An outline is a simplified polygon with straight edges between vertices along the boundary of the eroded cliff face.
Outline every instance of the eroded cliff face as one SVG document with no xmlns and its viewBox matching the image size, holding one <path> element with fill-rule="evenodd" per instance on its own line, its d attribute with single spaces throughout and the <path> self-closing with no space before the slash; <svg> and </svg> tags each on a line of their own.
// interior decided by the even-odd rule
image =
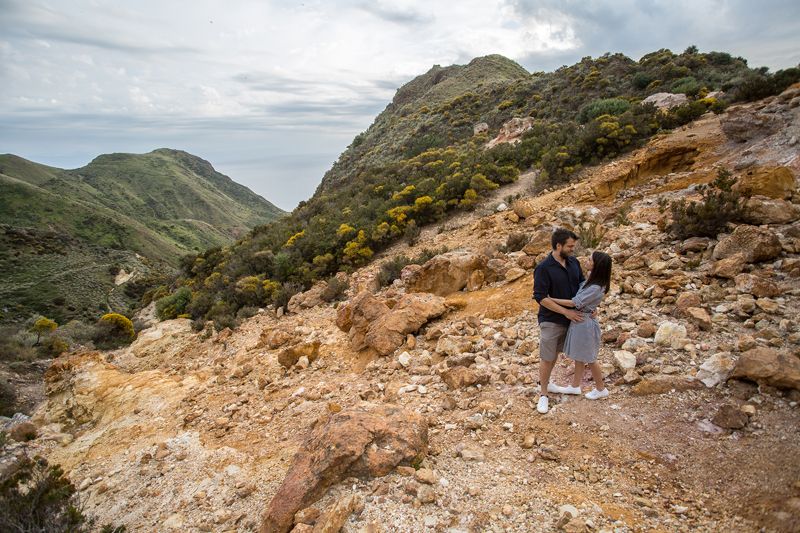
<svg viewBox="0 0 800 533">
<path fill-rule="evenodd" d="M 427 457 L 388 472 L 354 471 L 332 481 L 320 473 L 321 498 L 289 522 L 282 510 L 280 529 L 365 531 L 480 530 L 545 531 L 558 525 L 568 531 L 603 530 L 797 530 L 800 455 L 797 364 L 800 347 L 800 222 L 791 216 L 778 223 L 755 219 L 727 237 L 676 241 L 660 229 L 669 214 L 658 202 L 699 198 L 694 186 L 712 180 L 723 166 L 748 185 L 748 195 L 775 200 L 775 181 L 746 178 L 768 172 L 793 176 L 791 187 L 778 198 L 793 207 L 800 204 L 797 182 L 800 172 L 800 86 L 780 96 L 697 121 L 605 166 L 586 169 L 580 182 L 522 200 L 509 211 L 484 210 L 450 220 L 446 231 L 424 228 L 419 247 L 444 246 L 482 256 L 452 278 L 468 280 L 453 293 L 433 274 L 459 268 L 459 261 L 437 258 L 441 268 L 417 269 L 374 296 L 376 317 L 364 324 L 374 340 L 413 284 L 440 296 L 444 310 L 391 328 L 392 347 L 354 344 L 346 322 L 347 307 L 372 299 L 356 293 L 370 288 L 381 262 L 395 253 L 416 254 L 401 244 L 352 276 L 349 300 L 338 309 L 326 304 L 279 317 L 266 310 L 233 331 L 194 334 L 186 321 L 167 321 L 141 333 L 135 345 L 117 352 L 72 354 L 56 361 L 47 374 L 48 399 L 35 416 L 41 437 L 26 445 L 65 467 L 80 490 L 88 512 L 133 530 L 251 531 L 263 526 L 262 515 L 279 492 L 292 463 L 317 473 L 308 443 L 341 412 L 373 412 L 376 406 L 391 406 L 423 417 L 427 426 Z M 615 258 L 613 286 L 599 314 L 604 341 L 600 357 L 612 397 L 596 402 L 570 396 L 552 397 L 553 410 L 543 417 L 534 410 L 539 359 L 536 308 L 531 299 L 533 265 L 546 255 L 550 230 L 558 224 L 595 232 L 599 247 Z M 779 243 L 766 259 L 754 252 L 767 249 L 758 239 L 734 237 L 749 231 L 765 232 Z M 529 244 L 520 252 L 499 252 L 510 233 L 530 234 Z M 553 378 L 563 385 L 571 376 L 571 365 L 561 362 Z M 314 509 L 331 511 L 320 519 Z M 737 253 L 715 253 L 735 246 Z M 280 357 L 291 349 L 297 357 Z"/>
</svg>

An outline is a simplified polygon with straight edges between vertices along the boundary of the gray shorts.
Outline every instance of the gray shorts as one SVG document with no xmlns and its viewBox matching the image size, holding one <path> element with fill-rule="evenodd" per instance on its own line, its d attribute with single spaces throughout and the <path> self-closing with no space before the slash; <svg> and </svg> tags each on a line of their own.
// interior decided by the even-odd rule
<svg viewBox="0 0 800 533">
<path fill-rule="evenodd" d="M 549 362 L 555 361 L 559 352 L 563 352 L 564 344 L 566 336 L 569 327 L 551 322 L 543 322 L 539 324 L 540 328 L 540 342 L 539 351 L 540 359 Z"/>
</svg>

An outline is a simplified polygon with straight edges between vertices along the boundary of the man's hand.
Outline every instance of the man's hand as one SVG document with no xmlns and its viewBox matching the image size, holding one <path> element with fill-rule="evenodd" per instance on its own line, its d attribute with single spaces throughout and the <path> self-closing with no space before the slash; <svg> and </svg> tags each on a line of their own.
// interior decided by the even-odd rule
<svg viewBox="0 0 800 533">
<path fill-rule="evenodd" d="M 566 316 L 570 321 L 579 323 L 584 321 L 584 316 L 582 312 L 574 310 L 569 309 L 565 309 L 564 314 L 565 318 Z"/>
</svg>

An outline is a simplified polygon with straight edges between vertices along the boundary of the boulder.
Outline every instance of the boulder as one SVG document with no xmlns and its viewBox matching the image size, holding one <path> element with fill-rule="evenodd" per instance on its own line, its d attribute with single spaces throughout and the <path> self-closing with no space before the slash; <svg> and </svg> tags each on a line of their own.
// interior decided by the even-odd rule
<svg viewBox="0 0 800 533">
<path fill-rule="evenodd" d="M 451 390 L 455 390 L 479 384 L 485 384 L 489 382 L 490 375 L 484 373 L 478 372 L 464 366 L 455 366 L 442 372 L 441 376 L 443 380 Z"/>
<path fill-rule="evenodd" d="M 728 258 L 741 253 L 747 263 L 756 263 L 774 259 L 780 255 L 782 248 L 780 240 L 776 234 L 768 229 L 747 225 L 739 225 L 732 234 L 722 239 L 715 247 L 713 253 L 713 259 L 718 260 Z"/>
<path fill-rule="evenodd" d="M 745 273 L 737 275 L 734 279 L 736 288 L 740 293 L 749 294 L 757 298 L 762 298 L 766 297 L 771 298 L 781 294 L 781 290 L 775 282 L 756 275 Z"/>
<path fill-rule="evenodd" d="M 728 109 L 721 119 L 720 124 L 723 132 L 730 139 L 737 142 L 745 142 L 772 134 L 778 131 L 782 125 L 780 119 L 772 114 L 762 113 L 755 109 L 745 106 L 737 106 Z"/>
<path fill-rule="evenodd" d="M 673 390 L 679 391 L 683 391 L 702 388 L 703 384 L 700 381 L 687 379 L 686 377 L 669 375 L 654 375 L 656 376 L 647 377 L 643 379 L 631 389 L 631 393 L 636 396 L 650 395 L 667 393 Z"/>
<path fill-rule="evenodd" d="M 444 313 L 447 309 L 443 298 L 432 294 L 412 293 L 403 295 L 393 308 L 367 291 L 364 291 L 339 308 L 336 322 L 338 327 L 348 333 L 352 345 L 357 351 L 370 347 L 382 355 L 388 355 L 402 345 L 408 334 L 417 332 L 427 321 Z"/>
<path fill-rule="evenodd" d="M 505 143 L 517 144 L 524 133 L 532 128 L 535 121 L 532 117 L 527 117 L 521 118 L 515 117 L 504 123 L 496 137 L 487 143 L 486 148 L 491 148 L 500 144 Z"/>
<path fill-rule="evenodd" d="M 681 324 L 665 321 L 659 325 L 655 335 L 654 341 L 657 346 L 670 346 L 674 348 L 680 348 L 684 346 L 688 340 L 686 327 Z"/>
<path fill-rule="evenodd" d="M 290 332 L 280 329 L 264 329 L 260 335 L 259 346 L 263 346 L 270 350 L 278 348 L 285 345 L 294 338 Z"/>
<path fill-rule="evenodd" d="M 320 281 L 312 286 L 310 290 L 293 295 L 287 305 L 287 310 L 292 313 L 296 313 L 304 309 L 312 308 L 321 305 L 325 302 L 323 295 L 328 287 L 328 283 L 324 281 Z"/>
<path fill-rule="evenodd" d="M 677 298 L 675 303 L 675 307 L 681 314 L 685 315 L 687 309 L 694 307 L 699 307 L 702 305 L 702 301 L 699 295 L 695 292 L 686 291 L 681 293 Z"/>
<path fill-rule="evenodd" d="M 428 437 L 428 423 L 421 414 L 389 404 L 381 405 L 363 404 L 355 408 L 342 411 L 314 424 L 295 456 L 287 474 L 267 508 L 260 529 L 260 533 L 283 533 L 290 530 L 296 512 L 311 505 L 321 497 L 329 487 L 348 477 L 367 479 L 386 475 L 399 465 L 416 465 L 427 453 Z"/>
<path fill-rule="evenodd" d="M 742 216 L 742 221 L 755 225 L 770 224 L 788 224 L 800 219 L 800 208 L 788 201 L 780 199 L 772 199 L 762 196 L 756 196 L 747 200 Z"/>
<path fill-rule="evenodd" d="M 530 217 L 539 212 L 536 208 L 533 200 L 529 199 L 518 199 L 513 201 L 511 207 L 513 211 L 519 218 L 524 219 Z"/>
<path fill-rule="evenodd" d="M 313 533 L 339 533 L 344 524 L 352 513 L 363 508 L 364 504 L 363 497 L 359 494 L 351 494 L 340 499 L 318 518 L 313 529 Z"/>
<path fill-rule="evenodd" d="M 537 256 L 543 253 L 547 253 L 552 250 L 551 239 L 553 229 L 548 227 L 537 229 L 536 231 L 532 236 L 528 243 L 522 250 L 529 256 Z"/>
<path fill-rule="evenodd" d="M 630 370 L 635 368 L 637 363 L 636 356 L 631 352 L 623 350 L 615 350 L 613 353 L 613 358 L 614 366 L 620 370 L 623 374 Z"/>
<path fill-rule="evenodd" d="M 688 98 L 685 94 L 679 93 L 676 94 L 664 92 L 660 92 L 651 95 L 641 101 L 641 105 L 652 104 L 658 109 L 670 109 L 684 104 L 688 102 Z"/>
<path fill-rule="evenodd" d="M 471 274 L 475 271 L 485 271 L 487 266 L 487 260 L 486 256 L 467 251 L 454 251 L 438 255 L 427 262 L 406 281 L 406 287 L 409 292 L 433 293 L 439 296 L 444 296 L 460 291 L 467 286 Z"/>
<path fill-rule="evenodd" d="M 707 387 L 713 387 L 720 383 L 724 383 L 732 372 L 736 362 L 729 352 L 721 352 L 711 355 L 700 367 L 695 377 Z"/>
<path fill-rule="evenodd" d="M 722 428 L 729 429 L 741 429 L 746 425 L 749 419 L 748 415 L 736 406 L 732 404 L 723 404 L 712 419 L 712 423 Z"/>
<path fill-rule="evenodd" d="M 522 277 L 527 273 L 524 269 L 516 267 L 512 267 L 507 271 L 505 275 L 505 280 L 508 282 L 512 282 Z"/>
<path fill-rule="evenodd" d="M 742 175 L 738 179 L 732 189 L 746 197 L 763 196 L 774 199 L 789 199 L 796 188 L 794 175 L 790 169 L 786 167 L 778 166 L 780 167 L 754 167 L 749 169 Z"/>
<path fill-rule="evenodd" d="M 301 357 L 306 357 L 309 363 L 313 362 L 318 358 L 320 343 L 318 340 L 310 343 L 301 343 L 281 351 L 278 355 L 278 361 L 281 366 L 288 369 L 297 364 Z"/>
<path fill-rule="evenodd" d="M 680 253 L 685 254 L 689 252 L 703 252 L 709 247 L 710 243 L 710 239 L 706 237 L 690 237 L 682 242 L 679 248 Z"/>
<path fill-rule="evenodd" d="M 445 335 L 438 339 L 435 351 L 439 354 L 447 356 L 455 356 L 470 351 L 472 348 L 472 342 L 468 337 Z"/>
<path fill-rule="evenodd" d="M 387 355 L 393 352 L 403 344 L 408 334 L 416 333 L 420 328 L 432 318 L 442 315 L 447 309 L 444 299 L 432 294 L 413 293 L 403 295 L 394 307 L 387 313 L 379 317 L 369 325 L 364 336 L 364 342 L 373 348 L 381 355 Z"/>
<path fill-rule="evenodd" d="M 698 307 L 690 307 L 685 310 L 685 314 L 691 321 L 693 323 L 698 326 L 701 330 L 706 331 L 710 330 L 712 326 L 712 320 L 710 315 L 705 309 Z"/>
<path fill-rule="evenodd" d="M 473 126 L 473 135 L 478 135 L 489 132 L 489 125 L 485 122 L 480 122 L 482 123 L 478 123 Z"/>
<path fill-rule="evenodd" d="M 794 355 L 766 347 L 755 347 L 741 354 L 730 378 L 745 379 L 779 388 L 790 388 L 800 390 L 800 359 Z"/>
<path fill-rule="evenodd" d="M 729 257 L 714 262 L 711 271 L 712 275 L 721 278 L 732 279 L 742 272 L 746 264 L 747 264 L 745 255 L 742 253 L 738 253 Z"/>
</svg>

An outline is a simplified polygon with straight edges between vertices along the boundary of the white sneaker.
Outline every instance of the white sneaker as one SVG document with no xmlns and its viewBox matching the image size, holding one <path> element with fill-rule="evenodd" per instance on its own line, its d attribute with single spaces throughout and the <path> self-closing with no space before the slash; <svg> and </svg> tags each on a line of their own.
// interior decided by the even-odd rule
<svg viewBox="0 0 800 533">
<path fill-rule="evenodd" d="M 607 388 L 599 391 L 594 387 L 591 391 L 585 394 L 585 397 L 590 400 L 595 400 L 605 398 L 609 396 L 609 392 Z"/>
<path fill-rule="evenodd" d="M 563 387 L 551 382 L 549 383 L 547 388 L 548 392 L 559 394 L 570 394 L 579 395 L 583 392 L 579 387 L 575 387 L 569 386 Z"/>
<path fill-rule="evenodd" d="M 547 396 L 540 396 L 540 398 L 537 405 L 537 411 L 542 414 L 546 414 L 548 412 L 549 408 L 549 401 Z"/>
</svg>

